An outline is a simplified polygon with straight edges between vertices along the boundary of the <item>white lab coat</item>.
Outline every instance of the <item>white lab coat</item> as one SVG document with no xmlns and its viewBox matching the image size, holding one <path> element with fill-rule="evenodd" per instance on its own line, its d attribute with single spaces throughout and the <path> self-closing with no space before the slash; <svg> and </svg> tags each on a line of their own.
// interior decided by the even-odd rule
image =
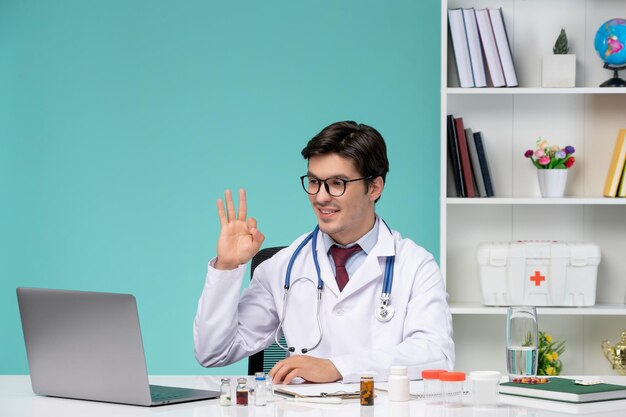
<svg viewBox="0 0 626 417">
<path fill-rule="evenodd" d="M 397 231 L 390 232 L 385 225 L 381 224 L 377 243 L 340 293 L 320 234 L 317 239 L 318 256 L 324 287 L 320 314 L 323 336 L 320 345 L 306 355 L 330 359 L 341 374 L 344 382 L 357 382 L 364 371 L 375 371 L 377 380 L 386 380 L 391 365 L 407 365 L 410 379 L 420 378 L 422 369 L 452 369 L 454 364 L 454 344 L 452 338 L 452 321 L 441 273 L 432 255 L 408 239 L 403 239 Z M 194 324 L 194 339 L 196 358 L 204 366 L 223 366 L 235 362 L 263 349 L 274 342 L 274 334 L 282 314 L 285 276 L 287 265 L 296 247 L 307 235 L 305 234 L 255 269 L 254 278 L 240 297 L 240 290 L 245 271 L 245 264 L 232 271 L 220 271 L 212 267 L 213 259 L 209 264 L 205 285 L 199 302 Z M 306 244 L 293 265 L 286 317 L 282 327 L 288 346 L 294 346 L 298 355 L 303 347 L 310 348 L 317 342 L 319 335 L 316 312 L 317 280 L 310 243 Z M 375 317 L 375 310 L 380 301 L 386 257 L 396 255 L 391 301 L 395 314 L 389 322 L 381 323 Z M 294 282 L 301 277 L 311 278 Z"/>
</svg>

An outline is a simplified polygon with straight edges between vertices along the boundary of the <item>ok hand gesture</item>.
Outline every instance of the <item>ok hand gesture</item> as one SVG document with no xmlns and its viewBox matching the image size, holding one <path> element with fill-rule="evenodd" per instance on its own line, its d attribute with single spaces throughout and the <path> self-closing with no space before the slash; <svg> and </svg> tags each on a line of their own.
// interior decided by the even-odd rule
<svg viewBox="0 0 626 417">
<path fill-rule="evenodd" d="M 217 248 L 217 259 L 214 265 L 214 268 L 224 270 L 237 268 L 239 265 L 247 263 L 258 251 L 265 238 L 263 234 L 258 231 L 256 219 L 252 218 L 246 219 L 247 212 L 246 199 L 246 194 L 244 189 L 239 189 L 239 204 L 237 216 L 235 210 L 231 190 L 225 190 L 225 208 L 222 199 L 217 199 L 217 205 L 221 228 Z"/>
</svg>

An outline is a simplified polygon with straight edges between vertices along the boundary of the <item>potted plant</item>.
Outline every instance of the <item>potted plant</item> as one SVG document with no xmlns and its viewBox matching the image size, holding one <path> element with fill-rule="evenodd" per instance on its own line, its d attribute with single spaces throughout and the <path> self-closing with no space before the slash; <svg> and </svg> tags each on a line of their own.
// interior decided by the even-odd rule
<svg viewBox="0 0 626 417">
<path fill-rule="evenodd" d="M 564 29 L 562 28 L 553 48 L 553 55 L 543 55 L 542 72 L 542 87 L 575 87 L 576 71 L 576 54 L 569 54 L 569 47 L 567 35 Z"/>
<path fill-rule="evenodd" d="M 573 166 L 576 159 L 573 155 L 575 151 L 574 147 L 569 145 L 564 147 L 557 145 L 549 145 L 547 141 L 540 136 L 536 142 L 535 150 L 530 149 L 524 152 L 524 156 L 530 159 L 533 164 L 537 169 L 540 192 L 543 197 L 563 197 L 566 185 L 568 169 Z"/>
</svg>

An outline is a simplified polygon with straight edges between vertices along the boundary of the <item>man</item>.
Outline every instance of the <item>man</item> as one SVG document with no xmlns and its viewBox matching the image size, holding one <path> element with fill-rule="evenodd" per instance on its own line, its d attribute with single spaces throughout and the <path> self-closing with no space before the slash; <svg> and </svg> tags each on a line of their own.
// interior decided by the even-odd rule
<svg viewBox="0 0 626 417">
<path fill-rule="evenodd" d="M 239 297 L 246 264 L 260 248 L 264 238 L 253 218 L 247 218 L 246 198 L 244 190 L 239 191 L 239 208 L 236 214 L 231 193 L 227 189 L 224 202 L 217 200 L 218 212 L 221 225 L 216 258 L 210 261 L 205 284 L 194 323 L 195 358 L 204 366 L 225 366 L 270 346 L 279 330 L 285 337 L 291 355 L 275 365 L 269 373 L 275 383 L 290 383 L 296 376 L 311 382 L 357 382 L 364 371 L 375 371 L 379 380 L 386 380 L 391 365 L 407 365 L 411 379 L 419 378 L 423 369 L 434 368 L 452 369 L 454 361 L 451 318 L 442 276 L 432 255 L 408 239 L 404 239 L 376 215 L 375 204 L 382 195 L 389 166 L 383 137 L 372 127 L 352 122 L 337 122 L 325 128 L 309 142 L 301 153 L 308 162 L 308 172 L 300 179 L 317 218 L 319 232 L 302 235 L 289 246 L 259 265 L 249 286 Z M 389 302 L 395 313 L 378 316 L 385 277 L 393 271 Z M 292 259 L 289 294 L 285 299 L 284 290 L 288 266 Z M 324 283 L 318 293 L 318 281 Z"/>
</svg>

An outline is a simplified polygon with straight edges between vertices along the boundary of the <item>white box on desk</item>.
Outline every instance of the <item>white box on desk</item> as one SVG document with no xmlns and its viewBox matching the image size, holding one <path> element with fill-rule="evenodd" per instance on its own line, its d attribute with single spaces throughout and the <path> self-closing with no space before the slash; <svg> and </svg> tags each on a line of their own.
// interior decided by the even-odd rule
<svg viewBox="0 0 626 417">
<path fill-rule="evenodd" d="M 553 241 L 518 241 L 516 242 L 486 242 L 479 245 L 477 255 L 480 270 L 483 304 L 489 306 L 527 305 L 534 306 L 594 306 L 596 295 L 597 272 L 601 257 L 600 247 L 592 243 L 573 243 Z"/>
</svg>

